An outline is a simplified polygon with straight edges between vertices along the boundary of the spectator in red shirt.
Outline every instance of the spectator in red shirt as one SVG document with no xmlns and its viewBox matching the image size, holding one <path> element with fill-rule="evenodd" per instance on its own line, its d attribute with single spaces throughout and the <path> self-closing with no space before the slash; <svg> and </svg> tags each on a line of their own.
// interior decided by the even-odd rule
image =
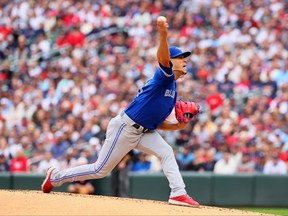
<svg viewBox="0 0 288 216">
<path fill-rule="evenodd" d="M 10 68 L 11 63 L 7 60 L 5 60 L 2 65 L 2 67 L 0 71 L 0 81 L 1 79 L 0 83 L 4 85 L 7 84 L 10 90 L 12 88 L 11 84 L 12 86 L 12 79 L 14 74 L 12 70 Z"/>
<path fill-rule="evenodd" d="M 65 34 L 59 35 L 59 36 L 57 40 L 57 44 L 58 46 L 62 46 L 69 45 L 75 47 L 82 47 L 85 41 L 85 36 L 79 29 L 79 27 L 74 26 L 70 31 Z"/>
<path fill-rule="evenodd" d="M 11 34 L 13 30 L 12 28 L 7 26 L 5 22 L 0 26 L 0 37 L 4 40 L 6 40 L 9 34 Z"/>
<path fill-rule="evenodd" d="M 217 92 L 217 84 L 215 83 L 211 84 L 210 85 L 210 93 L 206 98 L 206 102 L 211 111 L 211 113 L 213 116 L 218 115 L 224 103 L 224 99 L 221 93 Z"/>
<path fill-rule="evenodd" d="M 78 15 L 73 13 L 73 12 L 68 10 L 68 13 L 67 11 L 63 18 L 63 22 L 66 28 L 67 26 L 68 28 L 76 24 L 80 24 L 81 23 L 81 19 Z"/>
<path fill-rule="evenodd" d="M 181 32 L 181 36 L 185 37 L 189 36 L 193 36 L 194 33 L 196 28 L 194 22 L 193 18 L 192 20 L 190 16 L 186 16 L 185 23 L 186 24 L 182 27 Z"/>
<path fill-rule="evenodd" d="M 25 155 L 23 150 L 21 149 L 20 148 L 17 152 L 16 157 L 11 160 L 10 168 L 10 172 L 14 173 L 17 172 L 27 172 L 28 170 L 28 159 Z"/>
</svg>

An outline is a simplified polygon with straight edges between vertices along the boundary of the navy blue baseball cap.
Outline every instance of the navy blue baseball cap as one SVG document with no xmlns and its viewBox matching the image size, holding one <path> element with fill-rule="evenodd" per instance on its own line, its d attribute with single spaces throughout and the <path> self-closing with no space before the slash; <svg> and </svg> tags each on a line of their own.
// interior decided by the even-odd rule
<svg viewBox="0 0 288 216">
<path fill-rule="evenodd" d="M 170 58 L 175 58 L 182 55 L 183 56 L 186 58 L 187 57 L 192 53 L 188 51 L 184 52 L 178 47 L 174 46 L 172 46 L 169 48 L 170 54 Z"/>
</svg>

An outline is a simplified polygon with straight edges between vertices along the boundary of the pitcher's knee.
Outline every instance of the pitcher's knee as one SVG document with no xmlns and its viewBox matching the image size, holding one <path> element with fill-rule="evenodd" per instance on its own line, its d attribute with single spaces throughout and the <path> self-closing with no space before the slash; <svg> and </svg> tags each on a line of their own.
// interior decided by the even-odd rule
<svg viewBox="0 0 288 216">
<path fill-rule="evenodd" d="M 166 160 L 170 158 L 174 158 L 174 154 L 173 150 L 171 146 L 169 146 L 165 148 L 161 153 L 161 155 L 159 155 L 160 159 L 162 160 Z"/>
<path fill-rule="evenodd" d="M 95 164 L 94 167 L 95 173 L 97 176 L 97 178 L 103 178 L 107 176 L 111 171 L 111 169 L 107 169 L 104 165 L 104 167 L 100 167 Z"/>
</svg>

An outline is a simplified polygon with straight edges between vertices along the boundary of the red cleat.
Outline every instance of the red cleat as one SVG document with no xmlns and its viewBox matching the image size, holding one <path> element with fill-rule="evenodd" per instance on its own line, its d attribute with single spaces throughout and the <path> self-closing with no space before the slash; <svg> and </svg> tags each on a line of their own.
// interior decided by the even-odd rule
<svg viewBox="0 0 288 216">
<path fill-rule="evenodd" d="M 43 193 L 50 193 L 52 191 L 53 187 L 53 185 L 51 183 L 50 179 L 51 175 L 55 168 L 56 167 L 51 167 L 47 170 L 47 174 L 45 179 L 42 184 L 42 189 Z"/>
<path fill-rule="evenodd" d="M 171 198 L 170 198 L 168 202 L 171 204 L 185 206 L 198 207 L 201 205 L 190 197 L 191 196 L 185 195 L 180 196 Z"/>
</svg>

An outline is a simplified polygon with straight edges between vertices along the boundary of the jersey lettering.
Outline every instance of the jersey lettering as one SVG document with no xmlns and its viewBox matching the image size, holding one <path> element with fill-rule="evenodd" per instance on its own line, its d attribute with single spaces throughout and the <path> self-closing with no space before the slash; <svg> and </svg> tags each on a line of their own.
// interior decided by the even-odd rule
<svg viewBox="0 0 288 216">
<path fill-rule="evenodd" d="M 166 97 L 170 97 L 174 99 L 175 95 L 175 91 L 173 90 L 166 89 L 164 97 L 165 96 Z"/>
</svg>

